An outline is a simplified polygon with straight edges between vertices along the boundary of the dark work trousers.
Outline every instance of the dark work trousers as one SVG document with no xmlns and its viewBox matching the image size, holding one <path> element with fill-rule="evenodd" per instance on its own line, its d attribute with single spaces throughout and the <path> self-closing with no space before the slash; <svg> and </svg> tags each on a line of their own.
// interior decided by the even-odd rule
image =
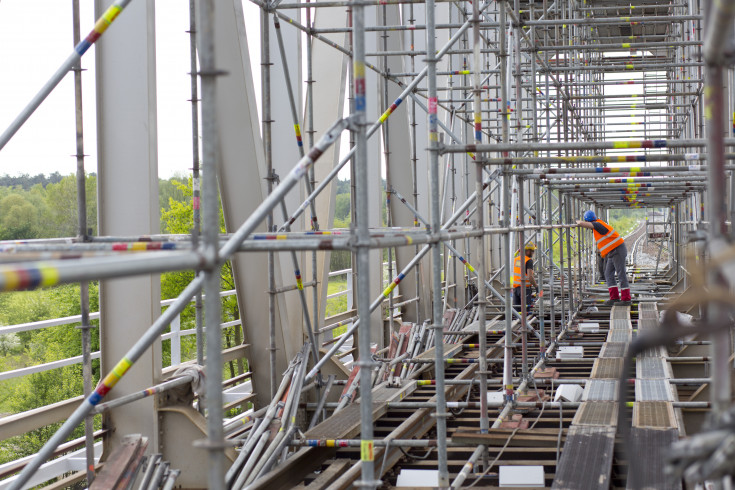
<svg viewBox="0 0 735 490">
<path fill-rule="evenodd" d="M 617 287 L 617 281 L 619 281 L 621 289 L 628 289 L 629 287 L 626 270 L 626 264 L 627 250 L 625 244 L 623 243 L 608 253 L 606 257 L 605 272 L 605 276 L 607 287 L 610 288 Z"/>
<path fill-rule="evenodd" d="M 515 309 L 520 312 L 521 306 L 521 286 L 513 288 L 513 305 L 519 307 Z M 526 287 L 526 307 L 529 308 L 532 306 L 532 287 Z"/>
</svg>

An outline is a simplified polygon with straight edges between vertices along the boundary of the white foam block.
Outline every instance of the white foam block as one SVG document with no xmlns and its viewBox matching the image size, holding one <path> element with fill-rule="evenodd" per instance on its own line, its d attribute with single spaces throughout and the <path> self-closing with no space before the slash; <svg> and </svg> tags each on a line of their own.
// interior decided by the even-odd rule
<svg viewBox="0 0 735 490">
<path fill-rule="evenodd" d="M 562 346 L 557 349 L 556 359 L 578 359 L 584 357 L 584 348 L 581 346 Z"/>
<path fill-rule="evenodd" d="M 487 395 L 487 401 L 489 404 L 493 403 L 497 404 L 498 403 L 503 403 L 504 399 L 504 393 L 502 392 L 488 392 Z"/>
<path fill-rule="evenodd" d="M 500 466 L 499 471 L 499 487 L 545 487 L 544 472 L 543 466 Z"/>
<path fill-rule="evenodd" d="M 438 470 L 432 470 L 402 469 L 397 478 L 396 487 L 437 487 L 439 482 L 438 475 Z"/>
<path fill-rule="evenodd" d="M 581 322 L 583 323 L 579 323 L 579 331 L 584 332 L 592 333 L 596 333 L 599 331 L 600 325 L 598 322 Z"/>
<path fill-rule="evenodd" d="M 556 390 L 554 398 L 555 402 L 562 400 L 568 402 L 576 402 L 580 400 L 582 396 L 584 391 L 582 387 L 578 385 L 570 384 L 564 384 L 559 386 Z"/>
</svg>

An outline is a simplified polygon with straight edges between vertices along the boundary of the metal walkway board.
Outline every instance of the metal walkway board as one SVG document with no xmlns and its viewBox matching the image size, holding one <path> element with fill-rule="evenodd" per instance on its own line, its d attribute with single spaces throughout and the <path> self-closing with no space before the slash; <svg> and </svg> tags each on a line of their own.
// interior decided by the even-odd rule
<svg viewBox="0 0 735 490">
<path fill-rule="evenodd" d="M 577 411 L 572 422 L 572 426 L 599 426 L 608 427 L 616 425 L 617 417 L 617 402 L 583 402 Z"/>
<path fill-rule="evenodd" d="M 664 379 L 637 379 L 635 385 L 635 397 L 637 401 L 671 401 L 671 392 L 668 380 Z"/>
<path fill-rule="evenodd" d="M 598 379 L 618 379 L 621 373 L 623 365 L 623 358 L 597 358 L 595 361 L 592 371 L 591 378 Z"/>
<path fill-rule="evenodd" d="M 631 432 L 631 460 L 633 464 L 629 469 L 627 489 L 645 489 L 678 490 L 682 489 L 681 481 L 667 478 L 664 471 L 667 454 L 672 443 L 678 440 L 678 431 L 674 429 L 666 430 L 633 428 Z M 635 471 L 635 475 L 630 473 Z"/>
<path fill-rule="evenodd" d="M 583 396 L 582 401 L 614 401 L 617 399 L 618 381 L 609 379 L 590 379 L 586 384 Z"/>
<path fill-rule="evenodd" d="M 627 343 L 623 342 L 608 342 L 603 345 L 600 354 L 600 358 L 623 358 L 627 350 Z"/>
<path fill-rule="evenodd" d="M 640 428 L 662 429 L 675 428 L 677 427 L 673 406 L 670 402 L 654 401 L 650 402 L 635 402 L 633 409 L 633 426 Z"/>
<path fill-rule="evenodd" d="M 608 490 L 611 485 L 611 475 L 615 436 L 614 428 L 582 427 L 573 427 L 569 432 L 557 469 L 552 489 L 579 490 Z"/>
<path fill-rule="evenodd" d="M 636 360 L 636 377 L 642 379 L 655 379 L 668 378 L 670 377 L 666 362 L 663 358 L 645 357 Z"/>
<path fill-rule="evenodd" d="M 607 338 L 607 342 L 630 342 L 632 337 L 631 330 L 625 330 L 620 329 L 616 330 L 610 330 Z"/>
<path fill-rule="evenodd" d="M 632 329 L 630 320 L 626 319 L 610 319 L 610 330 L 623 330 L 628 331 Z"/>
</svg>

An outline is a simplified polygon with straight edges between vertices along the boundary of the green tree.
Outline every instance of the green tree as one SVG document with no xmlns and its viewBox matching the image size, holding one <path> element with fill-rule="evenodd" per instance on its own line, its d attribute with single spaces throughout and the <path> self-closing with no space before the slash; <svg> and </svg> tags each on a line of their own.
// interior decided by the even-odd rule
<svg viewBox="0 0 735 490">
<path fill-rule="evenodd" d="M 38 234 L 37 229 L 36 210 L 32 204 L 20 193 L 15 193 L 4 197 L 0 203 L 0 236 L 4 239 L 16 240 L 17 239 L 29 239 L 36 238 Z"/>
<path fill-rule="evenodd" d="M 51 236 L 58 237 L 69 237 L 77 235 L 78 229 L 77 185 L 75 176 L 69 175 L 57 183 L 47 184 L 46 189 L 46 202 L 49 212 L 49 221 Z M 96 235 L 97 225 L 96 175 L 88 175 L 86 179 L 87 223 L 87 227 L 92 229 L 92 235 Z"/>
</svg>

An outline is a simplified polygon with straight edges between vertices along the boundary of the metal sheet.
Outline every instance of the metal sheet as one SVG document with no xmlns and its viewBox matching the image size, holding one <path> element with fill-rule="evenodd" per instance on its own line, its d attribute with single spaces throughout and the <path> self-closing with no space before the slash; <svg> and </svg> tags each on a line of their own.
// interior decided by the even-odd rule
<svg viewBox="0 0 735 490">
<path fill-rule="evenodd" d="M 610 319 L 610 330 L 631 330 L 632 328 L 631 323 L 629 319 Z"/>
</svg>

